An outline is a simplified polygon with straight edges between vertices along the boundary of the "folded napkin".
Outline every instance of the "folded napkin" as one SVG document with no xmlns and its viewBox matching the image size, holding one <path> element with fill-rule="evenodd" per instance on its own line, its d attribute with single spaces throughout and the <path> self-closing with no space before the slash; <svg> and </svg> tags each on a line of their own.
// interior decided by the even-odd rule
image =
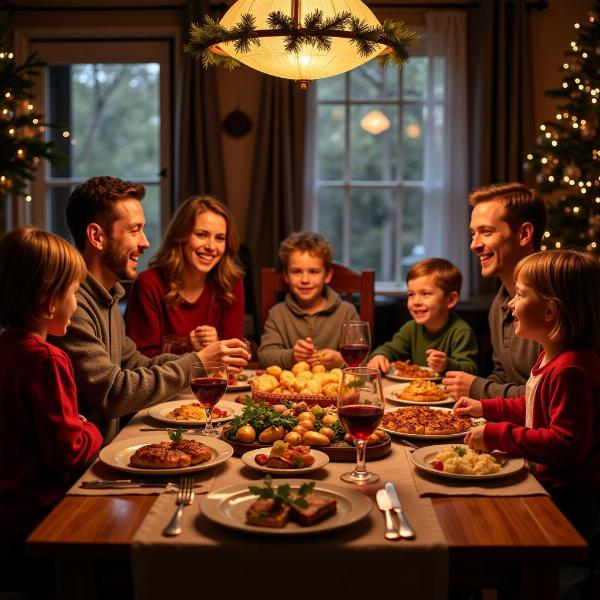
<svg viewBox="0 0 600 600">
<path fill-rule="evenodd" d="M 287 536 L 257 535 L 223 527 L 209 520 L 200 513 L 201 498 L 183 510 L 182 534 L 174 538 L 162 537 L 162 530 L 175 511 L 173 496 L 163 495 L 158 498 L 134 537 L 132 548 L 135 596 L 137 600 L 204 595 L 209 597 L 246 595 L 285 596 L 286 600 L 306 600 L 307 586 L 295 577 L 293 573 L 314 574 L 311 590 L 319 597 L 341 597 L 348 598 L 387 597 L 394 588 L 402 598 L 446 599 L 447 595 L 448 575 L 447 545 L 430 500 L 419 497 L 410 474 L 411 467 L 402 449 L 395 447 L 386 459 L 372 462 L 368 467 L 382 477 L 379 483 L 362 487 L 342 482 L 338 475 L 352 469 L 352 464 L 330 462 L 325 468 L 303 477 L 363 492 L 372 500 L 386 481 L 394 481 L 405 511 L 417 535 L 416 540 L 391 542 L 384 539 L 384 517 L 373 502 L 372 512 L 361 521 L 338 530 L 313 535 Z M 213 486 L 213 491 L 233 484 L 250 485 L 261 480 L 262 475 L 246 467 L 235 457 L 225 463 Z"/>
<path fill-rule="evenodd" d="M 412 465 L 411 474 L 416 488 L 420 496 L 487 496 L 495 497 L 506 496 L 548 495 L 548 493 L 526 468 L 510 476 L 483 481 L 479 480 L 459 480 L 433 475 Z M 411 449 L 404 446 L 403 451 L 410 461 Z"/>
</svg>

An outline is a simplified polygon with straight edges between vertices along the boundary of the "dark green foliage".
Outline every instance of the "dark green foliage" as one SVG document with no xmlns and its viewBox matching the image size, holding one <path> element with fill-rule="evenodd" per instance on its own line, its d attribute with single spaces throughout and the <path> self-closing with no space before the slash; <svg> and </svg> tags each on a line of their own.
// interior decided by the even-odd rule
<svg viewBox="0 0 600 600">
<path fill-rule="evenodd" d="M 524 168 L 536 173 L 536 186 L 546 201 L 549 212 L 548 230 L 551 236 L 543 241 L 547 248 L 585 248 L 596 253 L 600 250 L 600 2 L 596 0 L 585 19 L 573 31 L 573 42 L 562 67 L 563 85 L 559 89 L 546 91 L 547 96 L 558 99 L 556 119 L 541 124 L 535 146 L 527 157 Z"/>
</svg>

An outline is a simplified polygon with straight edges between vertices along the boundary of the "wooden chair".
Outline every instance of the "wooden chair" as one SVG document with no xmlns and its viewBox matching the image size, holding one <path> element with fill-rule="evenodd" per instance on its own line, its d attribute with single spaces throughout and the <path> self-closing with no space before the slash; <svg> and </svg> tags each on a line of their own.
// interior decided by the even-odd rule
<svg viewBox="0 0 600 600">
<path fill-rule="evenodd" d="M 353 296 L 359 294 L 359 314 L 361 319 L 370 322 L 371 335 L 373 339 L 374 325 L 374 292 L 375 274 L 373 270 L 366 270 L 358 273 L 339 263 L 332 263 L 333 274 L 329 285 L 347 301 L 353 304 Z M 263 326 L 266 321 L 270 309 L 278 300 L 280 294 L 287 291 L 288 287 L 281 272 L 276 272 L 274 268 L 263 268 L 261 274 L 261 317 Z"/>
</svg>

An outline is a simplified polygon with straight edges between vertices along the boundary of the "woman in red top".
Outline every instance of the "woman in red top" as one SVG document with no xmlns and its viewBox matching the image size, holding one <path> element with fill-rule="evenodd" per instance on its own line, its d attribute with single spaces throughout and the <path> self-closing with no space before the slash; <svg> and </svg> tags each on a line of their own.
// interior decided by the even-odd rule
<svg viewBox="0 0 600 600">
<path fill-rule="evenodd" d="M 243 272 L 236 262 L 239 244 L 230 213 L 219 201 L 207 196 L 194 196 L 187 199 L 176 212 L 156 256 L 151 259 L 149 269 L 141 273 L 134 282 L 128 302 L 126 319 L 128 335 L 134 340 L 139 350 L 150 357 L 160 354 L 162 337 L 168 335 L 185 336 L 189 341 L 189 349 L 198 350 L 215 341 L 233 338 L 244 339 L 244 305 Z"/>
</svg>

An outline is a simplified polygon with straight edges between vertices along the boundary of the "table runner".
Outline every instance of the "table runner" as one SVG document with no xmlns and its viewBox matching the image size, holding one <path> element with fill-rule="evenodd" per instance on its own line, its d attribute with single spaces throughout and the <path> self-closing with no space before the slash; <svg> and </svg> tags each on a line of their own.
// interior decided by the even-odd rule
<svg viewBox="0 0 600 600">
<path fill-rule="evenodd" d="M 290 599 L 304 599 L 309 595 L 355 598 L 396 596 L 406 598 L 446 598 L 448 575 L 447 545 L 430 501 L 419 497 L 410 473 L 411 467 L 402 448 L 395 444 L 389 457 L 368 464 L 369 469 L 381 475 L 380 483 L 361 488 L 342 482 L 338 475 L 352 468 L 352 464 L 330 462 L 325 468 L 303 477 L 362 491 L 372 499 L 386 481 L 394 481 L 406 512 L 417 534 L 416 541 L 385 541 L 383 516 L 374 503 L 371 513 L 364 520 L 340 530 L 309 536 L 277 538 L 229 530 L 211 522 L 200 514 L 198 500 L 184 510 L 182 524 L 183 532 L 178 538 L 166 538 L 160 533 L 175 510 L 173 496 L 161 495 L 134 536 L 132 554 L 136 600 L 143 600 L 192 595 L 203 595 L 232 597 L 238 594 L 272 597 L 278 595 Z M 259 481 L 263 475 L 247 467 L 234 457 L 224 464 L 213 485 L 213 490 L 237 483 Z"/>
</svg>

